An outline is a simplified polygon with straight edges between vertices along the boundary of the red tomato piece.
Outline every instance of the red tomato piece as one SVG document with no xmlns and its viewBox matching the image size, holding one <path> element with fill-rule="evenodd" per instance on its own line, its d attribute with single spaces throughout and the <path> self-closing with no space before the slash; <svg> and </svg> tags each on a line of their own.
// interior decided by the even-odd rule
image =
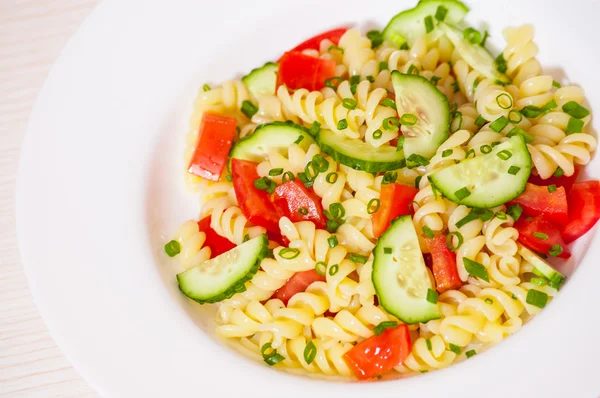
<svg viewBox="0 0 600 398">
<path fill-rule="evenodd" d="M 515 226 L 519 233 L 518 241 L 529 248 L 540 253 L 548 255 L 552 245 L 560 245 L 562 248 L 562 253 L 557 257 L 565 258 L 569 258 L 571 254 L 569 249 L 561 236 L 559 227 L 544 215 L 533 217 L 521 217 Z"/>
<path fill-rule="evenodd" d="M 551 221 L 559 225 L 564 225 L 568 220 L 568 206 L 566 192 L 564 187 L 557 187 L 555 191 L 551 193 L 546 186 L 539 186 L 527 182 L 526 191 L 509 203 L 514 204 L 519 204 L 523 209 L 524 216 L 537 216 L 543 214 Z"/>
<path fill-rule="evenodd" d="M 286 283 L 286 284 L 279 289 L 274 293 L 273 297 L 282 300 L 286 305 L 291 297 L 298 293 L 303 292 L 313 283 L 317 281 L 326 281 L 325 276 L 318 275 L 315 269 L 311 270 L 299 272 L 293 275 Z"/>
<path fill-rule="evenodd" d="M 254 181 L 259 178 L 257 171 L 258 163 L 234 158 L 231 162 L 232 180 L 237 200 L 243 213 L 250 222 L 255 225 L 264 227 L 269 231 L 279 233 L 279 217 L 271 201 L 267 192 L 257 189 L 254 185 Z"/>
<path fill-rule="evenodd" d="M 449 250 L 446 241 L 446 235 L 438 235 L 433 238 L 427 240 L 428 245 L 431 253 L 433 265 L 432 266 L 432 270 L 436 284 L 436 288 L 439 293 L 442 293 L 448 290 L 460 288 L 463 284 L 458 273 L 456 258 L 456 254 Z"/>
<path fill-rule="evenodd" d="M 569 221 L 562 230 L 561 234 L 565 242 L 569 243 L 579 238 L 591 229 L 600 218 L 600 181 L 587 181 L 585 182 L 579 182 L 574 184 L 568 196 L 569 212 Z"/>
<path fill-rule="evenodd" d="M 375 335 L 359 343 L 344 354 L 344 359 L 349 366 L 354 372 L 357 377 L 362 380 L 372 378 L 382 374 L 390 370 L 405 360 L 410 353 L 412 348 L 411 340 L 408 325 L 402 324 L 395 328 L 386 329 L 380 336 Z"/>
<path fill-rule="evenodd" d="M 552 176 L 547 179 L 543 179 L 538 175 L 531 174 L 528 182 L 536 185 L 543 186 L 555 185 L 559 187 L 563 186 L 567 194 L 569 193 L 579 174 L 581 167 L 579 166 L 575 166 L 573 175 L 569 176 L 563 175 L 559 177 Z"/>
<path fill-rule="evenodd" d="M 347 30 L 347 28 L 337 28 L 323 33 L 315 36 L 303 42 L 295 47 L 289 51 L 296 52 L 300 52 L 307 49 L 314 49 L 319 50 L 321 41 L 327 39 L 333 42 L 334 46 L 338 44 L 341 37 Z"/>
<path fill-rule="evenodd" d="M 209 113 L 205 113 L 200 126 L 198 140 L 196 147 L 188 168 L 188 172 L 197 176 L 213 181 L 219 181 L 223 169 L 227 162 L 230 151 L 236 130 L 236 121 L 235 117 Z"/>
<path fill-rule="evenodd" d="M 211 259 L 234 248 L 237 246 L 226 238 L 221 236 L 210 226 L 211 222 L 211 216 L 207 216 L 198 222 L 199 230 L 206 234 L 206 239 L 204 245 L 210 247 L 211 251 Z"/>
<path fill-rule="evenodd" d="M 318 229 L 325 229 L 326 225 L 326 220 L 321 203 L 321 199 L 315 194 L 313 190 L 305 187 L 303 183 L 296 179 L 279 185 L 276 187 L 273 199 L 273 203 L 280 216 L 289 218 L 292 222 L 307 221 L 312 221 Z"/>
<path fill-rule="evenodd" d="M 334 60 L 323 59 L 303 54 L 300 52 L 286 52 L 283 56 L 280 61 L 277 79 L 277 86 L 286 85 L 288 89 L 294 90 L 304 88 L 310 91 L 314 91 L 322 89 L 325 85 L 326 80 L 335 76 L 335 68 L 336 64 Z"/>
<path fill-rule="evenodd" d="M 401 215 L 410 215 L 409 206 L 418 192 L 418 189 L 407 185 L 396 183 L 390 184 L 383 184 L 381 188 L 380 197 L 380 207 L 373 215 L 372 219 L 374 236 L 377 238 L 382 235 L 389 226 L 392 220 Z"/>
</svg>

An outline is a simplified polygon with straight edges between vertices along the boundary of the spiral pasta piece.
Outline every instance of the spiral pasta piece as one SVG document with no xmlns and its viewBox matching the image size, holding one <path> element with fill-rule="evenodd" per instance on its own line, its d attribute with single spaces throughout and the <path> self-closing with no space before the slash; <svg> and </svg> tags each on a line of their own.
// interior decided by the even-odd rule
<svg viewBox="0 0 600 398">
<path fill-rule="evenodd" d="M 591 153 L 597 148 L 597 140 L 592 136 L 585 133 L 576 133 L 564 137 L 556 146 L 552 146 L 541 144 L 535 145 L 527 144 L 532 160 L 534 166 L 541 178 L 546 179 L 550 177 L 559 167 L 563 170 L 565 175 L 570 176 L 574 173 L 574 164 L 585 165 L 591 160 Z"/>
<path fill-rule="evenodd" d="M 540 74 L 541 70 L 541 66 L 535 57 L 537 56 L 538 50 L 537 46 L 533 43 L 534 29 L 532 25 L 528 24 L 515 28 L 508 28 L 504 30 L 504 36 L 507 43 L 503 55 L 507 63 L 507 67 L 506 74 L 512 78 L 514 84 L 519 86 L 526 80 Z"/>
<path fill-rule="evenodd" d="M 518 231 L 512 227 L 514 222 L 511 216 L 507 215 L 505 219 L 501 219 L 496 215 L 489 221 L 484 224 L 483 231 L 486 241 L 486 248 L 493 254 L 504 256 L 515 256 L 517 252 L 518 248 L 516 241 L 519 235 Z"/>
<path fill-rule="evenodd" d="M 201 264 L 211 258 L 211 250 L 209 246 L 203 247 L 206 239 L 206 234 L 200 230 L 197 222 L 193 220 L 188 220 L 179 227 L 173 238 L 175 240 L 180 243 L 180 253 L 176 256 L 183 269 L 188 269 Z"/>
<path fill-rule="evenodd" d="M 439 336 L 434 336 L 429 339 L 419 337 L 413 344 L 411 352 L 401 365 L 394 368 L 401 373 L 420 372 L 422 373 L 427 371 L 444 368 L 452 364 L 458 355 L 451 351 L 447 350 L 444 340 Z"/>
<path fill-rule="evenodd" d="M 267 177 L 272 179 L 278 183 L 278 184 L 282 182 L 283 173 L 290 172 L 295 175 L 305 170 L 305 166 L 312 160 L 313 156 L 320 153 L 320 150 L 317 144 L 313 144 L 305 151 L 303 148 L 296 144 L 292 144 L 287 150 L 287 154 L 285 155 L 276 150 L 270 150 L 267 155 L 267 158 L 257 166 L 257 171 L 260 177 Z M 282 172 L 276 176 L 270 176 L 269 173 L 272 169 L 282 169 Z"/>
</svg>

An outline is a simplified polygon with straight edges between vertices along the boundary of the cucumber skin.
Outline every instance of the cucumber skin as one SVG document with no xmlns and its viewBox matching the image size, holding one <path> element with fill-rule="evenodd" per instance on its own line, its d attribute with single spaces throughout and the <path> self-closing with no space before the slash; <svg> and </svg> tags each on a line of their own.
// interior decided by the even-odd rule
<svg viewBox="0 0 600 398">
<path fill-rule="evenodd" d="M 221 293 L 208 299 L 202 300 L 188 296 L 181 286 L 181 275 L 184 273 L 177 274 L 178 286 L 181 292 L 189 298 L 200 304 L 209 304 L 219 302 L 230 298 L 237 293 L 240 293 L 246 291 L 245 283 L 253 278 L 259 269 L 262 260 L 268 256 L 269 252 L 268 248 L 269 242 L 266 234 L 262 234 L 262 248 L 258 255 L 255 263 L 251 268 L 249 272 L 241 278 L 233 283 L 228 289 Z"/>
<path fill-rule="evenodd" d="M 274 67 L 279 67 L 279 63 L 270 62 L 266 62 L 263 66 L 253 69 L 246 75 L 241 79 L 242 81 L 248 88 L 255 97 L 257 97 L 257 92 L 256 94 L 253 89 L 252 91 L 253 81 L 257 74 L 262 73 L 265 68 L 270 69 Z M 277 75 L 275 70 L 275 81 L 276 83 Z"/>
<path fill-rule="evenodd" d="M 371 173 L 382 172 L 400 169 L 406 167 L 406 162 L 404 158 L 400 160 L 392 162 L 375 162 L 357 159 L 354 157 L 341 153 L 331 146 L 319 139 L 320 133 L 317 136 L 317 142 L 322 152 L 326 154 L 337 162 L 354 169 L 355 170 L 370 172 Z"/>
</svg>

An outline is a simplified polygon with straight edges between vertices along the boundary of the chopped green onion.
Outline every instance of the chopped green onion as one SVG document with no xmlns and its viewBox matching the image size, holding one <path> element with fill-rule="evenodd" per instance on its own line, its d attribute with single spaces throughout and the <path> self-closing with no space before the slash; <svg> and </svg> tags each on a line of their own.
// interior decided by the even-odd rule
<svg viewBox="0 0 600 398">
<path fill-rule="evenodd" d="M 274 168 L 270 170 L 268 174 L 270 175 L 268 176 L 278 176 L 282 174 L 283 174 L 283 168 Z"/>
<path fill-rule="evenodd" d="M 303 141 L 304 137 L 303 135 L 299 135 L 297 139 L 296 140 L 295 142 L 294 140 L 294 144 L 299 144 Z"/>
<path fill-rule="evenodd" d="M 555 100 L 553 98 L 540 109 L 544 112 L 542 113 L 546 113 L 555 108 L 558 106 Z"/>
<path fill-rule="evenodd" d="M 508 172 L 508 173 L 512 175 L 516 175 L 520 170 L 520 167 L 512 165 L 512 166 L 509 167 Z"/>
<path fill-rule="evenodd" d="M 548 279 L 541 277 L 537 278 L 531 278 L 530 281 L 533 284 L 537 286 L 542 286 L 546 285 Z"/>
<path fill-rule="evenodd" d="M 469 159 L 470 156 L 473 155 L 472 157 L 475 158 L 476 154 L 475 155 L 475 151 L 474 149 L 470 149 L 466 152 L 465 159 Z"/>
<path fill-rule="evenodd" d="M 460 200 L 462 200 L 469 196 L 470 196 L 471 192 L 470 191 L 467 187 L 464 187 L 459 190 L 458 190 L 453 194 Z"/>
<path fill-rule="evenodd" d="M 426 300 L 431 303 L 434 304 L 436 304 L 438 300 L 438 292 L 432 289 L 428 289 L 427 292 Z"/>
<path fill-rule="evenodd" d="M 273 193 L 275 189 L 277 184 L 272 180 L 266 177 L 263 177 L 258 179 L 254 180 L 254 185 L 257 189 L 265 191 L 271 194 Z"/>
<path fill-rule="evenodd" d="M 408 44 L 406 41 L 402 43 L 399 47 L 400 50 L 408 50 L 409 48 Z M 399 36 L 401 35 L 396 35 Z"/>
<path fill-rule="evenodd" d="M 400 119 L 400 124 L 404 125 L 411 126 L 415 125 L 418 119 L 417 120 L 417 116 L 412 114 L 406 113 L 407 114 L 403 114 Z"/>
<path fill-rule="evenodd" d="M 435 18 L 440 21 L 444 21 L 445 18 L 447 14 L 448 10 L 447 8 L 441 5 L 439 6 L 438 6 L 435 14 Z"/>
<path fill-rule="evenodd" d="M 560 83 L 554 80 L 552 82 L 552 86 L 556 88 L 560 88 L 562 87 Z"/>
<path fill-rule="evenodd" d="M 499 211 L 500 212 L 496 212 L 495 217 L 501 220 L 507 220 L 507 216 L 505 212 Z"/>
<path fill-rule="evenodd" d="M 507 70 L 507 62 L 504 57 L 503 53 L 500 53 L 496 59 L 495 60 L 496 69 L 501 73 L 505 73 Z"/>
<path fill-rule="evenodd" d="M 297 212 L 302 215 L 307 215 L 308 213 L 308 209 L 305 207 L 302 207 L 298 208 Z"/>
<path fill-rule="evenodd" d="M 511 158 L 513 153 L 507 150 L 502 150 L 496 154 L 499 158 L 503 160 L 507 160 Z"/>
<path fill-rule="evenodd" d="M 370 200 L 367 205 L 367 212 L 368 214 L 372 214 L 378 211 L 381 205 L 380 200 L 376 198 L 374 198 Z"/>
<path fill-rule="evenodd" d="M 312 123 L 309 129 L 309 133 L 313 136 L 316 136 L 319 131 L 321 126 L 319 122 L 316 121 Z"/>
<path fill-rule="evenodd" d="M 463 122 L 463 116 L 461 112 L 454 112 L 453 117 L 451 125 L 451 132 L 453 133 L 461 129 Z"/>
<path fill-rule="evenodd" d="M 489 145 L 482 145 L 480 148 L 480 152 L 484 154 L 488 154 L 492 152 L 492 147 Z"/>
<path fill-rule="evenodd" d="M 319 154 L 315 154 L 312 159 L 312 164 L 315 170 L 320 173 L 320 172 L 324 172 L 328 170 L 329 166 L 329 161 Z"/>
<path fill-rule="evenodd" d="M 433 347 L 432 348 L 432 344 L 430 340 L 431 339 L 426 339 L 426 345 L 428 350 L 431 351 Z"/>
<path fill-rule="evenodd" d="M 476 79 L 473 84 L 473 91 L 475 91 L 478 86 L 480 82 L 480 80 L 478 79 Z"/>
<path fill-rule="evenodd" d="M 549 193 L 554 193 L 557 189 L 556 185 L 554 184 L 553 184 L 547 187 Z"/>
<path fill-rule="evenodd" d="M 447 149 L 442 152 L 442 157 L 447 157 L 453 154 L 453 150 L 451 149 Z"/>
<path fill-rule="evenodd" d="M 246 234 L 243 239 L 243 243 L 248 241 L 249 239 L 250 241 L 250 237 L 249 234 Z"/>
<path fill-rule="evenodd" d="M 395 183 L 398 177 L 398 173 L 395 171 L 391 171 L 385 173 L 382 180 L 382 184 L 388 184 Z"/>
<path fill-rule="evenodd" d="M 486 121 L 480 114 L 475 121 L 474 123 L 479 127 L 481 127 L 485 124 L 487 123 L 487 119 Z"/>
<path fill-rule="evenodd" d="M 332 248 L 336 247 L 338 245 L 338 241 L 337 236 L 333 235 L 327 239 L 329 247 Z"/>
<path fill-rule="evenodd" d="M 329 268 L 329 272 L 328 272 L 330 276 L 333 276 L 337 274 L 339 270 L 339 266 L 338 264 L 334 264 Z"/>
<path fill-rule="evenodd" d="M 422 177 L 423 176 L 417 176 L 415 179 L 415 188 L 419 189 L 420 184 Z"/>
<path fill-rule="evenodd" d="M 331 172 L 326 175 L 326 182 L 333 184 L 338 181 L 338 176 L 337 172 Z"/>
<path fill-rule="evenodd" d="M 296 248 L 284 248 L 279 252 L 279 256 L 284 259 L 290 260 L 295 258 L 299 256 L 300 254 L 300 250 Z"/>
<path fill-rule="evenodd" d="M 507 214 L 512 217 L 515 222 L 518 221 L 522 214 L 523 210 L 520 205 L 516 204 L 513 204 L 508 207 L 506 211 Z"/>
<path fill-rule="evenodd" d="M 560 255 L 561 253 L 562 255 L 563 250 L 562 246 L 559 244 L 555 244 L 550 247 L 548 254 L 555 257 Z"/>
<path fill-rule="evenodd" d="M 203 87 L 203 91 L 206 92 L 211 90 L 211 88 L 208 84 L 204 84 Z"/>
<path fill-rule="evenodd" d="M 580 133 L 583 131 L 584 123 L 582 120 L 578 119 L 572 117 L 572 118 L 569 119 L 565 133 L 568 135 L 575 133 Z"/>
<path fill-rule="evenodd" d="M 384 254 L 391 254 L 392 252 L 392 248 L 390 247 L 384 247 Z"/>
<path fill-rule="evenodd" d="M 333 50 L 336 50 L 341 52 L 341 54 L 344 54 L 344 49 L 336 45 L 331 45 L 328 49 L 327 51 L 330 52 Z"/>
<path fill-rule="evenodd" d="M 327 265 L 325 262 L 321 261 L 320 261 L 316 263 L 315 268 L 315 270 L 319 276 L 325 276 L 327 267 Z"/>
<path fill-rule="evenodd" d="M 526 301 L 529 304 L 535 306 L 539 308 L 544 308 L 546 305 L 548 301 L 548 295 L 545 293 L 534 289 L 530 289 L 527 294 Z"/>
<path fill-rule="evenodd" d="M 411 168 L 419 166 L 425 166 L 429 165 L 430 162 L 424 157 L 420 155 L 416 154 L 412 154 L 406 159 L 407 163 L 410 163 L 408 167 Z"/>
<path fill-rule="evenodd" d="M 261 351 L 262 356 L 265 363 L 266 362 L 269 366 L 273 366 L 282 361 L 286 358 L 282 356 L 283 355 L 278 354 L 276 349 L 272 349 L 273 350 L 268 353 L 267 354 L 267 350 L 271 349 L 271 344 L 272 343 L 267 343 L 262 346 Z"/>
<path fill-rule="evenodd" d="M 429 33 L 434 30 L 433 19 L 431 15 L 427 15 L 429 16 L 425 17 L 424 22 L 426 28 L 426 32 Z"/>
<path fill-rule="evenodd" d="M 494 215 L 494 213 L 492 210 L 488 209 L 477 209 L 476 212 L 481 220 L 485 222 L 486 222 L 492 219 Z"/>
<path fill-rule="evenodd" d="M 382 334 L 384 331 L 390 328 L 394 328 L 398 326 L 398 322 L 394 321 L 384 321 L 380 323 L 373 329 L 373 333 L 378 336 Z"/>
<path fill-rule="evenodd" d="M 564 175 L 564 170 L 562 168 L 558 167 L 556 171 L 554 172 L 553 176 L 556 177 L 560 177 Z"/>
<path fill-rule="evenodd" d="M 241 110 L 249 119 L 253 116 L 258 112 L 258 108 L 251 102 L 245 99 L 242 103 Z"/>
<path fill-rule="evenodd" d="M 510 123 L 517 124 L 521 122 L 523 118 L 523 116 L 519 111 L 515 110 L 511 110 L 509 113 L 508 118 Z"/>
<path fill-rule="evenodd" d="M 487 270 L 485 266 L 466 257 L 463 257 L 463 261 L 465 268 L 469 275 L 479 278 L 489 283 L 489 276 Z"/>
<path fill-rule="evenodd" d="M 345 210 L 344 206 L 340 203 L 338 202 L 334 202 L 336 203 L 331 203 L 329 206 L 329 212 L 331 216 L 332 219 L 340 219 L 344 217 L 345 215 Z"/>
<path fill-rule="evenodd" d="M 433 231 L 428 226 L 424 226 L 423 229 L 424 234 L 429 238 L 431 239 L 432 238 L 435 236 Z"/>
<path fill-rule="evenodd" d="M 453 93 L 456 93 L 460 91 L 460 87 L 458 81 L 456 81 L 451 84 L 453 88 Z"/>
<path fill-rule="evenodd" d="M 381 103 L 381 105 L 387 107 L 397 110 L 396 104 L 395 101 L 389 98 L 385 98 Z"/>
<path fill-rule="evenodd" d="M 526 143 L 529 143 L 533 141 L 534 137 L 534 136 L 530 134 L 523 129 L 519 127 L 515 127 L 509 131 L 507 135 L 509 138 L 515 135 L 521 135 L 524 139 Z"/>
<path fill-rule="evenodd" d="M 176 240 L 171 240 L 171 241 L 166 244 L 165 243 L 164 249 L 165 253 L 170 257 L 173 257 L 180 253 L 181 249 L 181 247 L 180 243 Z"/>
<path fill-rule="evenodd" d="M 458 355 L 460 355 L 461 351 L 461 350 L 460 346 L 450 343 L 449 346 L 449 350 L 453 352 Z"/>
<path fill-rule="evenodd" d="M 480 44 L 482 40 L 481 33 L 475 29 L 471 27 L 470 27 L 466 29 L 465 29 L 463 33 L 464 39 L 468 41 L 472 44 Z"/>
<path fill-rule="evenodd" d="M 386 130 L 393 131 L 397 131 L 400 123 L 398 119 L 394 117 L 391 117 L 384 119 L 382 123 L 382 127 Z"/>
<path fill-rule="evenodd" d="M 310 341 L 306 346 L 303 354 L 305 362 L 309 365 L 313 362 L 316 357 L 317 353 L 317 349 L 313 341 Z"/>
<path fill-rule="evenodd" d="M 493 131 L 498 132 L 502 131 L 509 123 L 509 121 L 505 116 L 501 116 L 498 118 L 493 122 L 489 126 Z"/>
<path fill-rule="evenodd" d="M 430 81 L 433 85 L 437 85 L 441 79 L 440 77 L 436 76 L 432 76 L 430 80 Z"/>
<path fill-rule="evenodd" d="M 483 301 L 486 303 L 490 305 L 492 305 L 494 301 L 492 300 L 494 299 L 488 298 L 487 298 Z"/>
<path fill-rule="evenodd" d="M 388 67 L 388 62 L 384 61 L 381 61 L 379 64 L 379 70 L 381 71 L 386 70 L 390 67 Z"/>
<path fill-rule="evenodd" d="M 347 128 L 348 127 L 348 123 L 346 119 L 341 119 L 337 124 L 337 126 L 336 126 L 338 130 L 343 130 Z"/>
<path fill-rule="evenodd" d="M 467 358 L 469 358 L 477 354 L 478 353 L 474 350 L 470 350 L 465 353 L 465 354 Z"/>
<path fill-rule="evenodd" d="M 581 119 L 589 115 L 589 110 L 584 107 L 583 107 L 575 101 L 569 101 L 562 106 L 562 110 L 566 113 L 575 118 Z"/>
<path fill-rule="evenodd" d="M 540 116 L 543 112 L 539 107 L 531 105 L 525 106 L 527 107 L 522 108 L 520 112 L 526 117 L 529 118 L 536 118 Z"/>
<path fill-rule="evenodd" d="M 485 46 L 487 40 L 489 36 L 490 36 L 488 31 L 486 30 L 484 31 L 484 35 L 483 39 L 482 39 L 480 44 L 481 46 Z"/>
<path fill-rule="evenodd" d="M 342 223 L 340 221 L 336 220 L 328 220 L 326 224 L 326 230 L 331 233 L 335 233 Z"/>
<path fill-rule="evenodd" d="M 229 173 L 226 177 L 226 179 L 228 182 L 232 182 L 232 175 L 230 174 Z"/>
<path fill-rule="evenodd" d="M 305 169 L 304 173 L 299 173 L 298 176 L 301 180 L 303 182 L 313 182 L 315 178 L 318 174 L 319 173 L 312 161 L 309 161 L 305 167 Z M 305 177 L 306 181 L 303 181 Z M 301 174 L 303 174 L 302 178 Z"/>
<path fill-rule="evenodd" d="M 368 32 L 367 32 L 366 36 L 371 41 L 371 45 L 372 49 L 377 47 L 383 43 L 383 37 L 380 31 L 376 30 L 372 30 Z"/>
<path fill-rule="evenodd" d="M 358 84 L 360 81 L 360 76 L 358 75 L 354 75 L 350 77 L 349 82 L 352 85 Z"/>
<path fill-rule="evenodd" d="M 372 133 L 374 134 L 372 135 L 374 139 L 380 139 L 382 137 L 383 133 L 380 129 L 378 129 Z"/>
<path fill-rule="evenodd" d="M 344 79 L 343 78 L 339 76 L 336 76 L 325 80 L 325 86 L 333 89 L 336 90 L 340 83 L 344 81 Z"/>
<path fill-rule="evenodd" d="M 367 261 L 367 257 L 362 255 L 352 253 L 349 255 L 349 259 L 354 262 L 356 263 L 365 264 Z"/>
<path fill-rule="evenodd" d="M 479 219 L 480 213 L 480 212 L 475 209 L 472 209 L 466 216 L 457 222 L 455 226 L 460 229 L 461 228 L 465 225 L 474 220 Z"/>
<path fill-rule="evenodd" d="M 446 237 L 446 244 L 448 248 L 451 252 L 454 252 L 460 248 L 464 242 L 464 240 L 463 235 L 459 232 L 457 231 L 449 233 Z M 454 246 L 452 238 L 454 235 L 458 240 L 458 245 Z"/>
<path fill-rule="evenodd" d="M 418 76 L 420 75 L 420 74 L 417 68 L 414 64 L 411 64 L 408 69 L 407 72 L 408 75 L 414 74 Z"/>
<path fill-rule="evenodd" d="M 496 97 L 496 103 L 503 109 L 509 109 L 513 106 L 513 101 L 510 95 L 506 93 L 502 93 Z M 503 100 L 505 101 L 503 103 L 502 99 Z"/>
<path fill-rule="evenodd" d="M 284 173 L 282 177 L 282 183 L 285 183 L 289 181 L 293 181 L 296 179 L 291 171 L 288 171 Z"/>
<path fill-rule="evenodd" d="M 357 101 L 355 99 L 351 98 L 344 98 L 342 101 L 342 103 L 343 107 L 350 110 L 354 110 L 355 109 L 357 105 Z"/>
<path fill-rule="evenodd" d="M 548 240 L 549 238 L 550 237 L 546 234 L 541 232 L 535 232 L 533 233 L 534 237 L 535 237 L 542 240 Z"/>
</svg>

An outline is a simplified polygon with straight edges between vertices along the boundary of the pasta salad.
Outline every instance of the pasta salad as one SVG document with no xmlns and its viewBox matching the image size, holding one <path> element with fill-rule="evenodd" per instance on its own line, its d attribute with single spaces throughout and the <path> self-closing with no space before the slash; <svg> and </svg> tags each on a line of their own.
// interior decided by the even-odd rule
<svg viewBox="0 0 600 398">
<path fill-rule="evenodd" d="M 418 5 L 393 17 L 384 30 L 364 33 L 347 26 L 322 33 L 283 53 L 280 59 L 248 72 L 242 79 L 200 88 L 191 119 L 185 154 L 185 177 L 189 190 L 200 196 L 200 217 L 185 222 L 165 246 L 166 254 L 177 259 L 182 272 L 176 275 L 181 292 L 201 304 L 216 303 L 216 335 L 246 354 L 275 368 L 306 374 L 371 379 L 393 374 L 417 374 L 439 369 L 469 358 L 515 333 L 556 295 L 565 279 L 559 264 L 571 256 L 569 244 L 589 231 L 600 217 L 600 181 L 577 181 L 578 172 L 589 162 L 598 142 L 589 132 L 591 117 L 581 87 L 563 84 L 542 73 L 530 24 L 504 30 L 505 50 L 494 56 L 486 47 L 488 35 L 464 24 L 468 8 L 458 0 L 421 0 Z"/>
</svg>

